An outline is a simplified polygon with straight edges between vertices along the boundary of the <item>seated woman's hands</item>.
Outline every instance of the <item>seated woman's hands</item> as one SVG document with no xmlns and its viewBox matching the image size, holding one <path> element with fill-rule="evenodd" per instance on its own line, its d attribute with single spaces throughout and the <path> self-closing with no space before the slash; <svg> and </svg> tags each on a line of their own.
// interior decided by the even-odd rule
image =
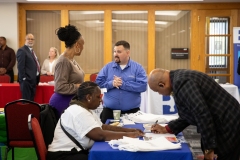
<svg viewBox="0 0 240 160">
<path fill-rule="evenodd" d="M 54 74 L 52 72 L 48 72 L 46 73 L 48 76 L 52 76 Z"/>
<path fill-rule="evenodd" d="M 135 129 L 135 131 L 129 132 L 127 132 L 127 137 L 135 138 L 144 136 L 144 133 L 140 132 L 139 130 Z"/>
<path fill-rule="evenodd" d="M 103 123 L 102 128 L 98 127 L 95 128 L 90 131 L 86 134 L 86 136 L 95 141 L 109 141 L 115 139 L 122 139 L 124 135 L 125 136 L 133 138 L 141 137 L 145 134 L 140 130 L 138 129 L 126 128 L 114 126 L 104 124 Z"/>
<path fill-rule="evenodd" d="M 144 132 L 142 130 L 133 128 L 128 128 L 127 132 L 140 132 L 138 133 L 144 135 Z"/>
</svg>

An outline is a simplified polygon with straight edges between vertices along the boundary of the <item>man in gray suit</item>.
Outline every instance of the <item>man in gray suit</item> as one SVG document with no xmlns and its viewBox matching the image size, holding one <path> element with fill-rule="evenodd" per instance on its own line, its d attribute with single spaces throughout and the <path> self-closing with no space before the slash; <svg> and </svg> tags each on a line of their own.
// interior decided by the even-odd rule
<svg viewBox="0 0 240 160">
<path fill-rule="evenodd" d="M 19 82 L 22 95 L 22 98 L 25 99 L 29 100 L 34 101 L 34 98 L 36 90 L 36 86 L 38 85 L 40 76 L 40 66 L 36 56 L 33 50 L 34 40 L 34 36 L 30 33 L 26 35 L 25 40 L 25 45 L 17 50 L 17 59 L 18 65 L 17 63 L 18 73 L 18 82 Z"/>
</svg>

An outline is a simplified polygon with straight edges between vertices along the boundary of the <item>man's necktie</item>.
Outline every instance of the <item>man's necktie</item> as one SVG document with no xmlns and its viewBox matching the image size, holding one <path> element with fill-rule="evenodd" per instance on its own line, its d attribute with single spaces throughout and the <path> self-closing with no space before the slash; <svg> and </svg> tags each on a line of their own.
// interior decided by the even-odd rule
<svg viewBox="0 0 240 160">
<path fill-rule="evenodd" d="M 40 73 L 40 66 L 38 60 L 37 62 L 37 58 L 32 48 L 32 52 L 36 65 L 37 65 L 38 73 Z"/>
</svg>

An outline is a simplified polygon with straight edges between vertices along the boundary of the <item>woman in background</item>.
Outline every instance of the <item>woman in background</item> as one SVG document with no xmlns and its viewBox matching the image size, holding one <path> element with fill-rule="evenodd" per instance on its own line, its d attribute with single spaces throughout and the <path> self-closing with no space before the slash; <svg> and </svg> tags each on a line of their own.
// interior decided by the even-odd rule
<svg viewBox="0 0 240 160">
<path fill-rule="evenodd" d="M 82 83 L 78 89 L 77 93 L 71 101 L 69 107 L 65 110 L 57 124 L 54 135 L 53 142 L 48 146 L 47 160 L 53 160 L 57 159 L 66 160 L 88 160 L 88 152 L 85 152 L 90 149 L 95 141 L 109 141 L 115 139 L 120 139 L 124 136 L 135 138 L 141 136 L 143 136 L 143 132 L 141 130 L 130 128 L 126 128 L 108 125 L 102 123 L 99 117 L 95 114 L 94 110 L 99 106 L 102 101 L 101 96 L 101 91 L 99 87 L 96 83 L 89 81 Z M 78 141 L 84 150 L 77 146 L 64 132 L 61 127 L 60 122 L 65 130 Z"/>
<path fill-rule="evenodd" d="M 54 75 L 55 68 L 56 62 L 57 59 L 59 55 L 58 51 L 55 47 L 51 47 L 49 51 L 49 55 L 47 59 L 45 59 L 41 68 L 41 74 L 43 75 L 47 75 L 51 76 Z"/>
<path fill-rule="evenodd" d="M 59 118 L 61 114 L 69 105 L 69 103 L 72 98 L 77 92 L 77 90 L 79 86 L 84 80 L 84 72 L 81 68 L 80 66 L 74 59 L 75 56 L 80 56 L 83 49 L 84 41 L 83 37 L 82 36 L 75 26 L 69 24 L 68 26 L 58 28 L 56 31 L 57 37 L 58 35 L 59 40 L 63 41 L 65 44 L 66 49 L 65 50 L 59 57 L 56 64 L 55 68 L 54 77 L 55 85 L 54 90 L 54 94 L 51 96 L 49 104 L 54 108 L 56 109 L 58 113 L 58 117 L 56 118 Z"/>
</svg>

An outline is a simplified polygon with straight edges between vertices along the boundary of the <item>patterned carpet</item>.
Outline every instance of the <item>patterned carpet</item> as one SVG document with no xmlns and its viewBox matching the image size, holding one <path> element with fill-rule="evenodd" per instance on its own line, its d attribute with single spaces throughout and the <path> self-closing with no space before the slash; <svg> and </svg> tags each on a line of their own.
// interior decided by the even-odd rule
<svg viewBox="0 0 240 160">
<path fill-rule="evenodd" d="M 190 148 L 193 154 L 193 159 L 195 160 L 199 160 L 198 157 L 203 155 L 201 148 L 201 140 L 200 142 L 201 137 L 199 133 L 197 133 L 196 128 L 195 126 L 190 126 L 186 128 L 183 132 L 184 137 Z"/>
</svg>

